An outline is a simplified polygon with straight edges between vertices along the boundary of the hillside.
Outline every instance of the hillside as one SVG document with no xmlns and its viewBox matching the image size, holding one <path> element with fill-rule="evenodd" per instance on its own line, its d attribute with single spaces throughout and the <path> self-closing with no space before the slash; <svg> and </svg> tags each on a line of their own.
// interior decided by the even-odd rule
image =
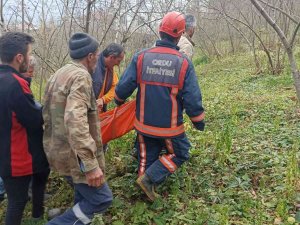
<svg viewBox="0 0 300 225">
<path fill-rule="evenodd" d="M 225 58 L 202 65 L 200 60 L 195 59 L 197 72 L 203 95 L 203 101 L 206 111 L 206 132 L 200 132 L 193 129 L 187 117 L 185 118 L 187 133 L 192 145 L 190 162 L 186 164 L 157 190 L 163 196 L 154 203 L 147 202 L 142 193 L 135 185 L 137 166 L 137 162 L 131 155 L 135 136 L 133 132 L 116 141 L 111 142 L 106 156 L 107 172 L 108 181 L 114 195 L 114 204 L 103 217 L 97 216 L 94 220 L 94 224 L 111 224 L 115 225 L 130 224 L 154 224 L 158 225 L 171 224 L 223 225 L 230 224 L 293 224 L 293 218 L 297 217 L 300 223 L 300 211 L 296 214 L 296 205 L 300 203 L 300 186 L 299 159 L 300 109 L 295 100 L 295 92 L 291 76 L 287 70 L 281 75 L 276 76 L 266 74 L 254 75 L 253 66 L 248 55 L 239 55 Z M 72 191 L 64 181 L 52 174 L 49 183 L 48 191 L 53 195 L 46 203 L 47 209 L 54 207 L 69 207 L 72 203 Z M 3 221 L 6 201 L 0 205 L 0 222 Z M 32 224 L 30 220 L 30 209 L 27 208 L 24 225 Z"/>
</svg>

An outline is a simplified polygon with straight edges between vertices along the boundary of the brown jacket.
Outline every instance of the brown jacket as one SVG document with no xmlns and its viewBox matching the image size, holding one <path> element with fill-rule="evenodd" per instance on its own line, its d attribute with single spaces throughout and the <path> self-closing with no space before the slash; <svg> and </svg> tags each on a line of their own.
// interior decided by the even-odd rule
<svg viewBox="0 0 300 225">
<path fill-rule="evenodd" d="M 86 68 L 79 63 L 72 62 L 59 69 L 56 73 L 50 77 L 45 90 L 43 114 L 45 128 L 43 140 L 45 151 L 51 168 L 56 171 L 61 175 L 68 176 L 72 176 L 74 183 L 87 183 L 85 177 L 84 173 L 99 167 L 104 171 L 105 163 L 100 131 L 100 123 L 98 119 L 98 114 L 96 102 L 92 88 L 92 79 Z"/>
<path fill-rule="evenodd" d="M 194 54 L 194 45 L 195 45 L 194 43 L 188 35 L 184 34 L 185 35 L 182 35 L 177 45 L 180 49 L 179 52 L 183 53 L 184 54 L 185 54 L 191 61 Z"/>
</svg>

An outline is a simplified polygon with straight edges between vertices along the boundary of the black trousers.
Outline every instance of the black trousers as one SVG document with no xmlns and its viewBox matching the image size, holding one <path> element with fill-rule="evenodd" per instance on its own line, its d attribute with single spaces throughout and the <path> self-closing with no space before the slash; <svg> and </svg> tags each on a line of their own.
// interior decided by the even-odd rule
<svg viewBox="0 0 300 225">
<path fill-rule="evenodd" d="M 23 212 L 25 207 L 28 200 L 28 194 L 29 184 L 32 179 L 32 218 L 38 218 L 42 216 L 44 212 L 44 194 L 46 185 L 50 171 L 51 170 L 46 170 L 46 171 L 27 176 L 15 177 L 9 177 L 3 178 L 5 189 L 7 194 L 8 202 L 5 221 L 5 225 L 20 225 L 21 223 Z"/>
</svg>

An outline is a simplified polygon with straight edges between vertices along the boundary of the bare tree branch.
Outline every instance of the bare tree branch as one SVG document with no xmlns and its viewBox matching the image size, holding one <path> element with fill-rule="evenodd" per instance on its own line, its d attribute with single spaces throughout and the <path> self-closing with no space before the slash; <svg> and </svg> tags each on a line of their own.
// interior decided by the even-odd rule
<svg viewBox="0 0 300 225">
<path fill-rule="evenodd" d="M 102 38 L 100 42 L 100 46 L 102 45 L 105 39 L 108 32 L 112 26 L 112 25 L 115 20 L 117 16 L 117 14 L 121 8 L 122 4 L 122 1 L 124 0 L 120 0 L 119 5 L 119 6 L 115 12 L 115 13 L 112 19 L 111 20 L 111 21 Z"/>
<path fill-rule="evenodd" d="M 163 18 L 158 18 L 156 19 L 155 19 L 151 21 L 145 22 L 136 27 L 128 36 L 124 36 L 124 37 L 121 43 L 126 43 L 129 38 L 131 38 L 131 37 L 137 30 L 146 25 L 149 25 L 154 22 L 162 19 Z"/>
<path fill-rule="evenodd" d="M 37 56 L 50 68 L 53 73 L 55 72 L 55 69 L 49 64 L 48 60 L 47 60 L 43 57 L 35 50 L 32 51 L 35 53 L 36 57 Z"/>
<path fill-rule="evenodd" d="M 290 42 L 290 46 L 293 47 L 294 45 L 295 40 L 298 32 L 300 28 L 300 20 L 299 22 L 295 29 Z"/>
<path fill-rule="evenodd" d="M 85 32 L 88 33 L 89 33 L 89 28 L 91 13 L 91 8 L 92 6 L 95 2 L 95 0 L 87 0 L 87 8 L 86 19 Z"/>
<path fill-rule="evenodd" d="M 293 46 L 288 42 L 287 38 L 283 32 L 277 24 L 267 13 L 263 7 L 259 4 L 257 0 L 250 0 L 252 3 L 262 15 L 266 20 L 273 28 L 276 32 L 277 33 L 286 49 L 290 64 L 294 80 L 298 100 L 300 100 L 300 74 L 297 65 L 294 55 L 293 50 Z M 296 31 L 298 31 L 300 25 L 298 23 L 298 25 L 295 31 L 297 33 Z"/>
<path fill-rule="evenodd" d="M 297 19 L 291 16 L 291 15 L 280 8 L 270 4 L 269 3 L 262 0 L 259 0 L 259 1 L 267 6 L 280 12 L 290 19 L 292 21 L 297 24 L 298 23 Z"/>
</svg>

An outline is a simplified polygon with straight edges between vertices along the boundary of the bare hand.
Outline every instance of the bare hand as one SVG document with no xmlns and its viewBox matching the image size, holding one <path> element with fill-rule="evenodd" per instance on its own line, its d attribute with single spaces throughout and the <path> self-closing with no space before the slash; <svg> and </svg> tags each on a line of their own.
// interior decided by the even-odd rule
<svg viewBox="0 0 300 225">
<path fill-rule="evenodd" d="M 97 99 L 97 104 L 99 111 L 102 111 L 104 103 L 103 99 L 101 98 L 99 99 Z"/>
<path fill-rule="evenodd" d="M 100 187 L 104 181 L 104 175 L 101 169 L 98 166 L 98 168 L 91 171 L 85 173 L 86 179 L 89 186 L 96 187 Z"/>
</svg>

